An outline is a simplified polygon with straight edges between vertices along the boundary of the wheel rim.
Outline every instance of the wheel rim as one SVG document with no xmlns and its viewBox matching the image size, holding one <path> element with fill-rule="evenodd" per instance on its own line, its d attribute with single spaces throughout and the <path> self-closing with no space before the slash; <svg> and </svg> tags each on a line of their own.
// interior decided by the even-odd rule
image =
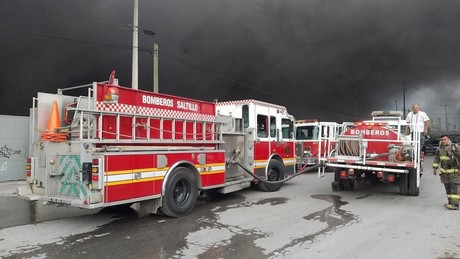
<svg viewBox="0 0 460 259">
<path fill-rule="evenodd" d="M 279 180 L 279 174 L 278 170 L 274 169 L 276 168 L 271 168 L 268 173 L 267 178 L 268 181 L 275 181 Z"/>
<path fill-rule="evenodd" d="M 173 196 L 174 202 L 176 205 L 181 206 L 185 204 L 187 202 L 190 195 L 191 188 L 189 184 L 185 181 L 181 180 L 177 182 L 174 188 Z"/>
</svg>

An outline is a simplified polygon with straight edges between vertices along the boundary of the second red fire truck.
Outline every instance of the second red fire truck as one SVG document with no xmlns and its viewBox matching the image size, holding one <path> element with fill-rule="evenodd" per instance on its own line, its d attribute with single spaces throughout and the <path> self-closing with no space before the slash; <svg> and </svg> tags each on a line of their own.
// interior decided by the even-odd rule
<svg viewBox="0 0 460 259">
<path fill-rule="evenodd" d="M 221 193 L 228 193 L 240 190 L 255 184 L 263 191 L 277 191 L 281 186 L 281 182 L 271 183 L 267 181 L 282 181 L 286 175 L 295 173 L 294 119 L 287 111 L 285 107 L 255 100 L 243 100 L 223 102 L 208 102 L 132 89 L 118 86 L 116 78 L 111 77 L 109 82 L 98 83 L 58 90 L 57 94 L 38 93 L 31 111 L 30 157 L 27 162 L 27 178 L 33 194 L 50 203 L 63 204 L 89 209 L 138 203 L 141 211 L 155 213 L 159 211 L 168 216 L 177 217 L 188 214 L 193 208 L 200 192 L 213 189 Z M 67 95 L 70 91 L 85 89 L 86 95 Z"/>
<path fill-rule="evenodd" d="M 321 156 L 322 157 L 332 156 L 335 151 L 336 141 L 337 136 L 349 125 L 345 123 L 340 124 L 335 122 L 321 122 L 315 119 L 311 119 L 309 120 L 296 120 L 295 124 L 296 144 L 296 162 L 299 170 L 319 164 Z"/>
<path fill-rule="evenodd" d="M 332 184 L 332 189 L 336 191 L 343 190 L 352 190 L 356 182 L 364 182 L 371 183 L 376 181 L 397 184 L 401 194 L 406 195 L 418 196 L 420 189 L 420 177 L 422 170 L 422 162 L 423 156 L 420 150 L 420 134 L 405 135 L 405 127 L 413 127 L 413 125 L 408 125 L 406 121 L 402 119 L 402 112 L 388 112 L 378 111 L 372 113 L 373 119 L 357 122 L 352 126 L 337 137 L 336 147 L 336 151 L 333 155 L 320 158 L 322 165 L 335 169 L 334 180 Z M 323 170 L 319 172 L 320 176 L 324 175 L 324 166 Z"/>
</svg>

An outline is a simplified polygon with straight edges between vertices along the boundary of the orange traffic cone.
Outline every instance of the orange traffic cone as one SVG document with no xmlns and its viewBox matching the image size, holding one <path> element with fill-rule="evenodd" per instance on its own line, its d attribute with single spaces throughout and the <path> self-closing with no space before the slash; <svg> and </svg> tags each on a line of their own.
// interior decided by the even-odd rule
<svg viewBox="0 0 460 259">
<path fill-rule="evenodd" d="M 57 103 L 56 101 L 53 101 L 52 107 L 49 119 L 46 133 L 43 133 L 41 139 L 47 141 L 51 141 L 60 142 L 65 141 L 66 137 L 66 133 L 56 133 L 55 130 L 56 129 L 61 127 L 61 125 L 59 113 Z"/>
<path fill-rule="evenodd" d="M 47 130 L 52 131 L 56 128 L 60 128 L 61 127 L 60 118 L 58 110 L 57 102 L 55 101 L 53 101 L 51 113 L 49 118 L 48 123 Z"/>
</svg>

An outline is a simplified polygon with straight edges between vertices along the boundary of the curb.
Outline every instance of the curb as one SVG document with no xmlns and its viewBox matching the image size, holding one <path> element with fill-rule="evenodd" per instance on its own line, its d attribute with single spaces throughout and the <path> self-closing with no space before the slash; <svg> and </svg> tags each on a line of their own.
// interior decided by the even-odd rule
<svg viewBox="0 0 460 259">
<path fill-rule="evenodd" d="M 19 193 L 19 189 L 23 189 L 27 187 L 28 187 L 28 183 L 24 180 L 19 180 L 21 181 L 14 181 L 0 182 L 0 196 L 17 196 Z"/>
</svg>

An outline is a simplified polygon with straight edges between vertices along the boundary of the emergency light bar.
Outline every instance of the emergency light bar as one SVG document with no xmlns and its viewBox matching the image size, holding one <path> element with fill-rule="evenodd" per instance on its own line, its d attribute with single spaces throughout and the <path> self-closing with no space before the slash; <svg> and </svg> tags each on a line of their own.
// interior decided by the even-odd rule
<svg viewBox="0 0 460 259">
<path fill-rule="evenodd" d="M 306 119 L 304 120 L 296 120 L 295 122 L 296 124 L 303 123 L 311 123 L 318 122 L 318 120 L 316 119 Z"/>
<path fill-rule="evenodd" d="M 111 86 L 109 87 L 108 88 L 107 92 L 104 96 L 104 103 L 118 103 L 119 95 L 119 91 L 117 87 Z"/>
<path fill-rule="evenodd" d="M 371 116 L 375 117 L 382 116 L 399 116 L 399 117 L 403 116 L 403 112 L 401 111 L 373 111 L 372 113 L 371 111 Z"/>
<path fill-rule="evenodd" d="M 354 122 L 355 126 L 363 126 L 361 125 L 368 126 L 385 126 L 389 124 L 385 122 L 373 122 L 375 121 L 370 122 L 364 121 L 360 121 L 362 122 Z"/>
</svg>

